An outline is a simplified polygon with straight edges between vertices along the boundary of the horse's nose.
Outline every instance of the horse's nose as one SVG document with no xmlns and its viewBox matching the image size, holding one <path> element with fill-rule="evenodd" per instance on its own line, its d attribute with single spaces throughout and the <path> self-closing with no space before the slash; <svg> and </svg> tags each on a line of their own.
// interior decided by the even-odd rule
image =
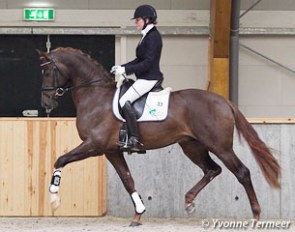
<svg viewBox="0 0 295 232">
<path fill-rule="evenodd" d="M 43 93 L 41 97 L 41 104 L 42 108 L 45 108 L 47 112 L 48 111 L 51 111 L 56 108 L 58 107 L 58 103 L 56 99 L 54 97 Z"/>
</svg>

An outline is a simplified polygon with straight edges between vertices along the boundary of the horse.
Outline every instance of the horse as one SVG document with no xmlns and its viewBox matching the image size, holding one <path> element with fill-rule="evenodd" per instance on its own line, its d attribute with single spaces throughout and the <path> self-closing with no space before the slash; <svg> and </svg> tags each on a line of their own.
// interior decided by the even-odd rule
<svg viewBox="0 0 295 232">
<path fill-rule="evenodd" d="M 172 91 L 169 101 L 168 114 L 166 120 L 151 122 L 139 122 L 140 139 L 142 143 L 142 150 L 158 149 L 173 144 L 178 143 L 187 157 L 202 170 L 204 175 L 185 195 L 184 209 L 190 214 L 195 208 L 194 200 L 202 189 L 221 173 L 222 169 L 211 157 L 212 152 L 235 176 L 239 182 L 243 186 L 248 197 L 254 220 L 260 218 L 261 209 L 252 184 L 250 170 L 242 163 L 233 150 L 233 142 L 234 128 L 236 127 L 239 138 L 243 137 L 249 145 L 251 152 L 262 171 L 263 175 L 270 186 L 274 188 L 280 188 L 279 180 L 281 168 L 279 164 L 272 154 L 270 149 L 260 138 L 256 131 L 237 107 L 228 100 L 218 94 L 198 89 L 187 89 L 178 91 Z M 123 122 L 117 119 L 113 114 L 112 103 L 116 89 L 116 83 L 113 76 L 99 63 L 81 50 L 68 47 L 59 47 L 47 53 L 38 50 L 42 73 L 41 106 L 49 112 L 58 106 L 58 100 L 66 91 L 70 91 L 76 108 L 76 127 L 82 143 L 71 151 L 61 156 L 55 161 L 51 184 L 49 189 L 53 209 L 57 209 L 60 203 L 58 192 L 60 186 L 61 170 L 69 163 L 82 160 L 91 157 L 104 155 L 113 166 L 118 174 L 134 205 L 135 213 L 130 226 L 138 226 L 142 224 L 141 217 L 145 210 L 145 206 L 136 190 L 134 181 L 122 152 L 118 145 L 118 134 Z"/>
</svg>

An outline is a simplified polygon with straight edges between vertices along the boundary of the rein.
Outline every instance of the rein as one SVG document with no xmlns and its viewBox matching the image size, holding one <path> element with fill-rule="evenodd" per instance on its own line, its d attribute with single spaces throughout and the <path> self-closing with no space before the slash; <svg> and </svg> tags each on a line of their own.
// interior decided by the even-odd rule
<svg viewBox="0 0 295 232">
<path fill-rule="evenodd" d="M 51 60 L 40 65 L 41 68 L 48 65 L 53 64 L 54 76 L 54 86 L 47 87 L 43 87 L 42 86 L 41 91 L 55 91 L 55 96 L 59 97 L 63 96 L 66 92 L 74 90 L 80 88 L 84 87 L 88 87 L 92 86 L 92 84 L 102 81 L 101 79 L 89 81 L 81 84 L 77 86 L 67 87 L 68 88 L 58 87 L 59 83 L 58 85 L 59 74 L 61 74 L 61 76 L 65 76 L 62 72 L 58 66 L 56 62 L 52 57 Z"/>
</svg>

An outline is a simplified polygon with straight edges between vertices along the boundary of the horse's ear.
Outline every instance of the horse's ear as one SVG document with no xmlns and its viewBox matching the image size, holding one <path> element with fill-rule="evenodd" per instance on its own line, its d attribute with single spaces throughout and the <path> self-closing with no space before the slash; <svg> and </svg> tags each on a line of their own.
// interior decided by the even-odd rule
<svg viewBox="0 0 295 232">
<path fill-rule="evenodd" d="M 49 61 L 49 57 L 48 57 L 47 53 L 44 52 L 38 49 L 36 49 L 37 52 L 39 56 L 40 61 Z"/>
</svg>

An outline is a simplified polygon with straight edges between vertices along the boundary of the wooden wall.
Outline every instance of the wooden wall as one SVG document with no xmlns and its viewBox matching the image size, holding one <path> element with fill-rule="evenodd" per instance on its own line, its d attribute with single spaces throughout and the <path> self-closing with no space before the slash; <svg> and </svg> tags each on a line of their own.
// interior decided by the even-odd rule
<svg viewBox="0 0 295 232">
<path fill-rule="evenodd" d="M 81 142 L 78 136 L 75 125 L 75 119 L 26 119 L 2 118 L 0 121 L 0 216 L 49 216 L 53 215 L 50 208 L 48 190 L 51 178 L 54 163 L 56 158 L 77 146 Z M 61 216 L 100 216 L 106 213 L 106 159 L 103 157 L 97 157 L 70 164 L 63 169 L 60 189 L 61 207 L 53 214 Z"/>
</svg>

